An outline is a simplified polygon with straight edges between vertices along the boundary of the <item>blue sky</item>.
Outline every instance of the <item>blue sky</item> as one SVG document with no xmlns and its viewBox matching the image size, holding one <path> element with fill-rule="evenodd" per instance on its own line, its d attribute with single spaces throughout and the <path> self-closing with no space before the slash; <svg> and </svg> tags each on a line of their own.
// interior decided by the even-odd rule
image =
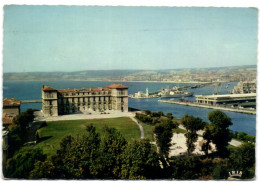
<svg viewBox="0 0 260 183">
<path fill-rule="evenodd" d="M 4 7 L 4 63 L 3 72 L 61 71 L 96 70 L 119 69 L 166 69 L 189 68 L 199 68 L 242 65 L 253 65 L 257 63 L 257 20 L 258 12 L 256 8 L 208 8 L 150 7 L 114 7 L 82 6 L 19 6 L 12 5 Z"/>
</svg>

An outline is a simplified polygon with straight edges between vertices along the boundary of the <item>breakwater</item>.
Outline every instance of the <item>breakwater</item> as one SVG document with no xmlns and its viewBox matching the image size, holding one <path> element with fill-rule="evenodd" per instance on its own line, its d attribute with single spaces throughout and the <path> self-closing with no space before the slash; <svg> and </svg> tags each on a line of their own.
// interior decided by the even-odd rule
<svg viewBox="0 0 260 183">
<path fill-rule="evenodd" d="M 234 112 L 250 114 L 256 115 L 256 111 L 252 111 L 244 109 L 232 108 L 224 107 L 214 106 L 210 105 L 200 104 L 190 101 L 181 101 L 165 100 L 158 100 L 158 102 L 170 103 L 174 104 L 190 106 L 195 107 L 207 108 L 211 109 L 222 110 Z"/>
<path fill-rule="evenodd" d="M 21 103 L 42 103 L 42 100 L 40 99 L 38 100 L 21 100 Z"/>
</svg>

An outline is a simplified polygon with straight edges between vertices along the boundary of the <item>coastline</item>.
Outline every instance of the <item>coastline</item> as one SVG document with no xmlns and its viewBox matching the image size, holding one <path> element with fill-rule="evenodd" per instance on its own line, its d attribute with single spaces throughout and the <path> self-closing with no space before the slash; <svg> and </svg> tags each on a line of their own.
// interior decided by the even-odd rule
<svg viewBox="0 0 260 183">
<path fill-rule="evenodd" d="M 199 104 L 187 102 L 172 101 L 166 100 L 158 100 L 158 102 L 170 103 L 172 104 L 183 105 L 195 107 L 207 108 L 211 109 L 222 110 L 234 112 L 243 113 L 254 115 L 256 115 L 256 111 L 251 111 L 240 109 L 226 108 L 224 107 L 212 106 Z"/>
<path fill-rule="evenodd" d="M 141 83 L 184 83 L 188 84 L 186 83 L 197 84 L 204 84 L 215 83 L 213 82 L 203 82 L 191 81 L 187 82 L 175 81 L 128 81 L 112 80 L 80 80 L 76 79 L 78 80 L 2 80 L 5 81 L 18 81 L 22 82 L 31 81 L 80 81 L 97 82 L 114 82 L 118 83 L 122 82 L 127 83 L 134 83 L 132 82 Z M 218 81 L 218 83 L 231 82 L 229 81 Z M 236 81 L 235 81 L 233 82 L 238 82 Z"/>
</svg>

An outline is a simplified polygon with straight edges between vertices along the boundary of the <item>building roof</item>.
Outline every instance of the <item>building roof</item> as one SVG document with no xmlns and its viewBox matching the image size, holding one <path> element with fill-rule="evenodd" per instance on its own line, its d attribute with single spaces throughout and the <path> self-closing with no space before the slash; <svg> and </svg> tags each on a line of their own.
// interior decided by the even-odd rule
<svg viewBox="0 0 260 183">
<path fill-rule="evenodd" d="M 216 95 L 204 95 L 206 96 L 200 95 L 196 95 L 195 97 L 211 98 L 239 98 L 243 97 L 241 98 L 246 97 L 256 97 L 256 93 L 248 93 L 246 94 L 232 94 Z"/>
<path fill-rule="evenodd" d="M 124 86 L 121 84 L 111 84 L 105 88 L 89 88 L 73 89 L 59 89 L 57 90 L 49 86 L 45 85 L 43 86 L 42 90 L 45 91 L 57 91 L 61 93 L 77 92 L 81 92 L 96 91 L 109 91 L 109 89 L 126 89 L 129 87 Z"/>
<path fill-rule="evenodd" d="M 4 108 L 6 106 L 20 106 L 21 102 L 20 100 L 16 100 L 13 98 L 6 98 L 3 100 L 3 104 Z"/>
<path fill-rule="evenodd" d="M 107 91 L 110 89 L 106 88 L 85 88 L 81 89 L 58 89 L 57 91 L 61 93 L 74 92 L 81 92 L 96 91 Z"/>
<path fill-rule="evenodd" d="M 49 86 L 45 85 L 44 85 L 42 89 L 44 91 L 57 91 L 57 90 Z"/>
<path fill-rule="evenodd" d="M 121 84 L 109 84 L 111 85 L 107 86 L 107 88 L 114 89 L 125 89 L 129 88 Z"/>
</svg>

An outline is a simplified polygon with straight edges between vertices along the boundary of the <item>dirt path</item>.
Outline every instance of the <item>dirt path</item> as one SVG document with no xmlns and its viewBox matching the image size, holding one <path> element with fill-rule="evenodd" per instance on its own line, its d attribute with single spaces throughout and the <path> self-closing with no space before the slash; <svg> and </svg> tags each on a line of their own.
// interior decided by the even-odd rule
<svg viewBox="0 0 260 183">
<path fill-rule="evenodd" d="M 144 139 L 144 133 L 143 128 L 134 117 L 130 117 L 139 127 L 141 134 L 141 139 Z"/>
</svg>

